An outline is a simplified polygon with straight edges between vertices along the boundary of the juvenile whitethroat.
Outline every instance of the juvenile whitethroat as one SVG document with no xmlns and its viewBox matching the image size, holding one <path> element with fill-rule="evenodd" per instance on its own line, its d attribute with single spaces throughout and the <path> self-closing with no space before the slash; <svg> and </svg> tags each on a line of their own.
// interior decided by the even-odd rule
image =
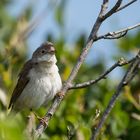
<svg viewBox="0 0 140 140">
<path fill-rule="evenodd" d="M 62 86 L 61 78 L 60 77 L 58 68 L 56 64 L 57 60 L 55 54 L 55 50 L 54 45 L 50 42 L 44 42 L 40 47 L 36 49 L 32 56 L 32 58 L 25 63 L 19 75 L 18 81 L 16 86 L 14 90 L 10 101 L 9 108 L 11 108 L 17 112 L 22 110 L 25 109 L 38 109 L 40 106 L 47 105 L 48 102 L 53 99 L 53 98 L 60 90 Z"/>
</svg>

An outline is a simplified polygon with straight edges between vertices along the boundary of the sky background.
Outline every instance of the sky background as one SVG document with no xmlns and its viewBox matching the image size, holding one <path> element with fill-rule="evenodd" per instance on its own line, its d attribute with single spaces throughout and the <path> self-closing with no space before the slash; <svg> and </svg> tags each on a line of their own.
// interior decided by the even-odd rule
<svg viewBox="0 0 140 140">
<path fill-rule="evenodd" d="M 81 33 L 86 33 L 87 38 L 89 34 L 98 14 L 102 0 L 67 0 L 67 4 L 66 4 L 64 16 L 65 22 L 65 30 L 66 42 L 72 44 Z M 99 34 L 103 34 L 111 31 L 115 31 L 135 24 L 140 22 L 140 16 L 139 12 L 140 6 L 140 0 L 139 0 L 127 8 L 114 15 L 110 18 L 105 21 L 99 32 Z M 54 20 L 53 8 L 47 10 L 46 16 L 44 16 L 44 18 L 36 28 L 32 35 L 28 38 L 29 50 L 29 55 L 31 55 L 34 50 L 43 42 L 45 41 L 46 32 L 48 33 L 52 32 L 56 37 L 56 38 L 60 36 L 60 31 Z M 117 51 L 116 42 L 115 40 L 102 40 L 96 43 L 95 43 L 90 52 L 86 60 L 87 62 L 94 63 L 102 56 L 102 59 L 106 60 L 107 64 L 107 66 L 111 65 L 113 63 L 112 61 L 108 61 L 113 54 Z M 37 16 L 45 9 L 48 2 L 47 0 L 13 0 L 12 4 L 11 5 L 7 7 L 7 9 L 12 16 L 17 17 L 21 14 L 28 5 L 32 5 L 33 7 L 33 13 L 31 22 L 36 16 Z M 113 5 L 116 0 L 110 0 L 110 3 L 109 8 Z M 140 28 L 129 32 L 129 34 L 134 34 L 136 30 L 140 30 Z M 124 0 L 124 4 L 125 3 L 131 0 Z"/>
</svg>

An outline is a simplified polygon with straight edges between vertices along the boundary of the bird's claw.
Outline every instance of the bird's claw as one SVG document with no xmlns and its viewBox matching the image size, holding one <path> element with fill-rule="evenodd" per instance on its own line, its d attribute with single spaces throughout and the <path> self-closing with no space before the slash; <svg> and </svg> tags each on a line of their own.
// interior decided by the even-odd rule
<svg viewBox="0 0 140 140">
<path fill-rule="evenodd" d="M 64 97 L 64 93 L 60 92 L 59 91 L 56 95 L 56 97 L 63 98 Z"/>
<path fill-rule="evenodd" d="M 42 123 L 45 128 L 48 124 L 48 123 L 46 119 L 46 117 L 41 117 L 43 118 L 40 118 L 41 125 Z"/>
</svg>

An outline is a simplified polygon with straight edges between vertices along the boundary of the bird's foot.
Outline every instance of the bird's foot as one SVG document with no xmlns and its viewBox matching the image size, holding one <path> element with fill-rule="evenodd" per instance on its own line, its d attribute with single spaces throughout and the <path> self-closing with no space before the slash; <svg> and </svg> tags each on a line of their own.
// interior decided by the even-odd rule
<svg viewBox="0 0 140 140">
<path fill-rule="evenodd" d="M 34 111 L 34 114 L 38 121 L 44 125 L 42 126 L 47 126 L 48 125 L 46 117 L 42 117 L 38 116 Z"/>
<path fill-rule="evenodd" d="M 37 120 L 41 120 L 41 117 L 39 116 L 34 112 L 33 113 L 37 119 Z"/>
<path fill-rule="evenodd" d="M 48 126 L 48 121 L 46 117 L 42 117 L 41 119 L 40 117 L 40 122 L 42 123 L 44 127 Z"/>
<path fill-rule="evenodd" d="M 65 94 L 61 92 L 58 92 L 56 95 L 56 97 L 63 98 Z"/>
</svg>

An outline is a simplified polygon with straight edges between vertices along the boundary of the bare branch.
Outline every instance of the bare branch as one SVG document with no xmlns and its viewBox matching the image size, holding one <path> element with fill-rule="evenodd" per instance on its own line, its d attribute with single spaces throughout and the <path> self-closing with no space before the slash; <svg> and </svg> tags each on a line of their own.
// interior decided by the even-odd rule
<svg viewBox="0 0 140 140">
<path fill-rule="evenodd" d="M 113 14 L 118 12 L 126 8 L 138 0 L 133 0 L 122 6 L 121 5 L 123 0 L 118 0 L 115 5 L 109 12 L 104 15 L 103 20 L 104 20 L 109 17 Z"/>
<path fill-rule="evenodd" d="M 131 1 L 117 9 L 116 12 L 117 12 L 124 9 L 125 8 L 129 6 L 138 0 L 133 0 Z"/>
<path fill-rule="evenodd" d="M 109 0 L 103 0 L 103 4 L 101 6 L 101 10 L 99 16 L 101 19 L 103 17 L 108 7 Z"/>
<path fill-rule="evenodd" d="M 99 28 L 101 25 L 103 21 L 102 19 L 104 15 L 104 13 L 105 13 L 108 6 L 108 4 L 109 0 L 103 0 L 103 3 L 102 3 L 100 11 L 95 23 L 92 29 L 87 41 L 85 49 L 86 47 L 88 49 L 89 48 L 88 45 L 88 43 L 91 47 L 92 45 L 92 44 L 97 36 L 97 34 L 96 36 L 98 29 L 99 31 Z M 83 48 L 83 51 L 81 52 L 86 52 Z M 82 57 L 82 54 L 81 55 Z M 80 60 L 80 57 L 79 58 Z"/>
<path fill-rule="evenodd" d="M 131 82 L 134 77 L 137 73 L 139 68 L 140 60 L 140 51 L 139 51 L 134 61 L 132 62 L 123 78 L 122 79 L 116 90 L 116 92 L 115 92 L 110 100 L 110 101 L 104 112 L 102 117 L 96 129 L 95 128 L 95 132 L 93 132 L 91 139 L 92 140 L 96 140 L 97 136 L 98 136 L 100 131 L 108 116 L 115 104 L 118 98 L 121 93 L 122 88 Z"/>
<path fill-rule="evenodd" d="M 123 66 L 132 62 L 136 59 L 134 58 L 130 59 L 132 60 L 127 61 L 123 58 L 120 59 L 120 60 L 113 65 L 107 70 L 97 78 L 94 80 L 92 80 L 85 82 L 74 85 L 71 85 L 69 88 L 69 90 L 74 89 L 78 89 L 85 88 L 92 85 L 97 83 L 101 80 L 105 79 L 108 74 L 112 71 L 119 66 Z"/>
<path fill-rule="evenodd" d="M 45 123 L 40 122 L 34 133 L 35 137 L 39 137 L 48 126 L 49 121 L 56 111 L 59 105 L 63 99 L 68 90 L 77 74 L 88 53 L 93 44 L 93 43 L 97 37 L 97 34 L 100 27 L 104 20 L 108 18 L 108 17 L 112 15 L 113 14 L 109 14 L 103 21 L 103 16 L 105 11 L 106 11 L 108 3 L 109 0 L 103 0 L 103 4 L 102 4 L 100 12 L 92 29 L 85 46 L 82 51 L 77 61 L 77 62 L 73 68 L 68 79 L 64 85 L 63 86 L 59 94 L 60 95 L 56 97 L 53 102 L 45 116 L 44 115 L 43 119 Z M 122 0 L 118 0 L 118 2 L 116 4 L 116 10 L 120 7 Z"/>
<path fill-rule="evenodd" d="M 140 23 L 136 24 L 132 26 L 130 26 L 126 28 L 122 29 L 118 31 L 113 32 L 109 32 L 103 35 L 97 37 L 95 40 L 96 41 L 100 39 L 117 39 L 122 37 L 126 35 L 128 31 L 134 29 L 138 27 L 140 27 Z"/>
<path fill-rule="evenodd" d="M 105 14 L 103 18 L 103 20 L 104 20 L 109 17 L 113 14 L 116 13 L 116 12 L 120 6 L 123 0 L 118 0 L 112 9 Z"/>
<path fill-rule="evenodd" d="M 76 64 L 73 68 L 71 73 L 67 81 L 66 80 L 66 84 L 64 84 L 60 92 L 61 94 L 61 96 L 58 96 L 55 98 L 53 103 L 46 114 L 44 118 L 45 122 L 45 126 L 41 121 L 40 123 L 36 129 L 35 132 L 35 137 L 39 137 L 42 133 L 44 130 L 45 129 L 47 128 L 49 121 L 55 112 L 57 108 L 61 102 L 65 95 L 72 82 L 76 76 L 78 72 L 89 51 L 92 46 L 93 42 L 97 35 L 97 33 L 103 21 L 101 19 L 101 15 L 103 15 L 104 10 L 102 9 L 104 6 L 102 5 L 101 9 L 99 14 L 93 27 L 90 34 L 86 44 L 85 48 L 83 48 L 82 53 L 80 55 Z M 103 4 L 107 4 L 108 0 L 103 0 Z"/>
</svg>

